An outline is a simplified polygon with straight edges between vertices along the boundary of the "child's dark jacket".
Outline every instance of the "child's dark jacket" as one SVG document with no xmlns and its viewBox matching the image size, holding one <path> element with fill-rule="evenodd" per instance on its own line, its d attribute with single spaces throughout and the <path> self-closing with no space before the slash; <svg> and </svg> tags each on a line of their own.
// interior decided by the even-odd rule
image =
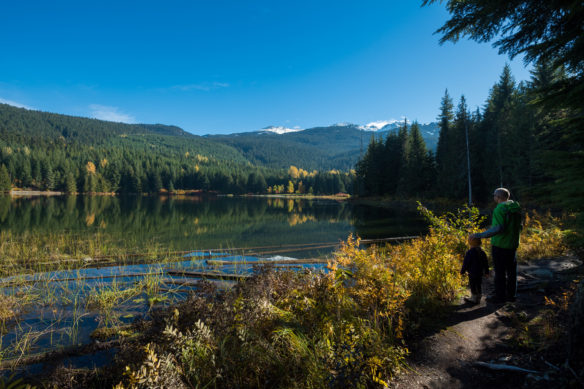
<svg viewBox="0 0 584 389">
<path fill-rule="evenodd" d="M 475 278 L 482 277 L 483 274 L 488 274 L 489 270 L 487 257 L 484 251 L 479 247 L 473 247 L 466 252 L 461 271 L 461 275 L 468 271 L 470 278 Z"/>
</svg>

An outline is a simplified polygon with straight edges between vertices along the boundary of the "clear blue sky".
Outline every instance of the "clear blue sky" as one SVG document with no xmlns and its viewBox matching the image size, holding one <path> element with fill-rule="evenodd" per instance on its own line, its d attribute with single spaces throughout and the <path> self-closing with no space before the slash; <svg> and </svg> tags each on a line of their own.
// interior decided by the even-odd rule
<svg viewBox="0 0 584 389">
<path fill-rule="evenodd" d="M 487 44 L 464 41 L 439 45 L 439 36 L 432 33 L 447 20 L 448 15 L 441 4 L 420 8 L 421 1 L 256 1 L 252 0 L 160 1 L 4 1 L 0 17 L 0 101 L 45 111 L 130 122 L 174 124 L 196 134 L 227 133 L 257 130 L 269 125 L 306 128 L 342 122 L 361 123 L 405 117 L 422 122 L 434 121 L 446 87 L 457 103 L 461 94 L 465 95 L 471 109 L 482 106 L 507 61 L 517 81 L 530 78 L 520 59 L 511 62 Z"/>
</svg>

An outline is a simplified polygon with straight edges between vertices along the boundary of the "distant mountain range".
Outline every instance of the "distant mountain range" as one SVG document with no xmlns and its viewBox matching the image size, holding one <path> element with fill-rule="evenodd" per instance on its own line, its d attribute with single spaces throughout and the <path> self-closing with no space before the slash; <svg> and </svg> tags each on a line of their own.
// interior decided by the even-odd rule
<svg viewBox="0 0 584 389">
<path fill-rule="evenodd" d="M 267 127 L 259 131 L 219 135 L 196 136 L 178 127 L 160 124 L 126 124 L 29 110 L 0 103 L 0 147 L 29 147 L 35 144 L 35 139 L 43 139 L 55 145 L 62 144 L 71 146 L 75 144 L 92 147 L 115 147 L 148 148 L 154 152 L 182 155 L 186 152 L 195 153 L 212 158 L 217 161 L 228 161 L 232 163 L 249 164 L 272 168 L 287 168 L 292 165 L 308 170 L 325 170 L 336 169 L 345 171 L 354 168 L 360 154 L 366 150 L 372 136 L 379 137 L 397 129 L 402 122 L 390 121 L 381 121 L 362 125 L 341 123 L 325 127 L 318 127 L 306 129 L 278 127 Z M 421 131 L 429 149 L 435 150 L 439 131 L 436 123 L 420 124 Z"/>
<path fill-rule="evenodd" d="M 236 133 L 227 135 L 207 135 L 206 138 L 233 147 L 242 153 L 244 157 L 254 164 L 276 168 L 285 168 L 291 165 L 310 170 L 335 169 L 346 170 L 353 169 L 361 153 L 365 151 L 372 137 L 384 137 L 390 132 L 398 129 L 403 122 L 389 121 L 371 123 L 363 126 L 349 123 L 340 123 L 325 127 L 318 127 L 306 129 L 275 127 L 271 126 L 255 132 Z M 438 139 L 439 131 L 437 123 L 419 124 L 419 126 L 428 149 L 435 151 Z"/>
</svg>

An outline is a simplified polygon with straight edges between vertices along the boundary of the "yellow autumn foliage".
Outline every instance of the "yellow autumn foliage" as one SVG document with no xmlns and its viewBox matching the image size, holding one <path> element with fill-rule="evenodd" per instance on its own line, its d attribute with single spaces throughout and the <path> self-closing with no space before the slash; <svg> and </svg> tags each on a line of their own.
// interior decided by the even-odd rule
<svg viewBox="0 0 584 389">
<path fill-rule="evenodd" d="M 524 225 L 520 240 L 520 245 L 517 252 L 518 260 L 528 260 L 538 258 L 559 256 L 565 253 L 567 249 L 565 232 L 562 228 L 562 223 L 560 218 L 552 216 L 549 212 L 544 215 L 540 215 L 535 211 L 530 214 L 526 214 Z"/>
<path fill-rule="evenodd" d="M 87 173 L 91 174 L 95 174 L 96 172 L 96 167 L 94 163 L 90 161 L 88 161 L 86 165 L 86 169 Z"/>
</svg>

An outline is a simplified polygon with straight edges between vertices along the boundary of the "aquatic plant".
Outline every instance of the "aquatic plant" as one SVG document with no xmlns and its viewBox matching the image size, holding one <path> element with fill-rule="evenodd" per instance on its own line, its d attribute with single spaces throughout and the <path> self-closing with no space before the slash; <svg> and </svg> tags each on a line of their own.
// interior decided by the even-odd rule
<svg viewBox="0 0 584 389">
<path fill-rule="evenodd" d="M 0 335 L 2 332 L 6 321 L 15 317 L 18 315 L 18 300 L 13 296 L 3 296 L 2 301 L 0 305 Z"/>
<path fill-rule="evenodd" d="M 12 375 L 6 378 L 0 377 L 0 389 L 34 389 L 37 387 L 24 383 L 22 378 L 16 378 L 15 374 L 12 374 Z"/>
</svg>

